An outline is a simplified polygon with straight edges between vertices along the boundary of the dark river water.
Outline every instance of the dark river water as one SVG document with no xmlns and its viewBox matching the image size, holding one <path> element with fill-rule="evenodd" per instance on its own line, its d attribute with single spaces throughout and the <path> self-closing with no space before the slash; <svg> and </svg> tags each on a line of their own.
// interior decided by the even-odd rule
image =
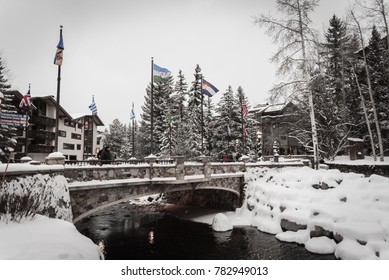
<svg viewBox="0 0 389 280">
<path fill-rule="evenodd" d="M 208 224 L 195 222 L 181 218 L 203 214 L 204 211 L 213 212 L 206 210 L 187 208 L 152 206 L 142 206 L 126 203 L 122 203 L 99 211 L 79 222 L 75 225 L 80 232 L 97 244 L 104 246 L 106 260 L 137 260 L 141 259 L 148 260 L 216 260 L 220 259 L 237 260 L 263 259 L 270 260 L 322 260 L 335 259 L 334 255 L 319 255 L 310 253 L 302 246 L 297 244 L 280 242 L 272 235 L 264 233 L 252 227 L 238 227 L 229 232 L 221 233 L 214 232 Z"/>
</svg>

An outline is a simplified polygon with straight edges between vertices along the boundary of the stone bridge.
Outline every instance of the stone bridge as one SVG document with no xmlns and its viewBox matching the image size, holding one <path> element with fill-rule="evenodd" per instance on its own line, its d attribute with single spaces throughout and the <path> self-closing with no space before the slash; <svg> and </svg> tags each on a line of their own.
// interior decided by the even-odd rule
<svg viewBox="0 0 389 280">
<path fill-rule="evenodd" d="M 152 160 L 142 164 L 130 165 L 132 164 L 118 165 L 88 166 L 65 166 L 65 176 L 68 179 L 74 223 L 102 208 L 128 200 L 143 196 L 181 191 L 194 191 L 208 189 L 219 190 L 234 193 L 239 199 L 243 190 L 243 179 L 245 168 L 245 163 L 216 164 L 208 162 L 208 157 L 203 157 L 201 162 L 185 162 L 183 157 L 176 157 L 175 162 L 171 164 L 159 164 Z"/>
<path fill-rule="evenodd" d="M 65 166 L 65 175 L 68 179 L 74 223 L 102 208 L 135 198 L 148 195 L 181 191 L 194 191 L 207 189 L 230 192 L 239 197 L 243 198 L 244 172 L 249 168 L 261 166 L 273 167 L 279 168 L 285 166 L 303 166 L 303 162 L 275 163 L 272 162 L 262 163 L 235 162 L 231 163 L 213 163 L 209 162 L 209 157 L 203 156 L 199 162 L 185 162 L 185 157 L 175 157 L 174 163 L 168 164 L 159 164 L 152 158 L 141 164 L 108 165 L 98 166 Z"/>
<path fill-rule="evenodd" d="M 263 167 L 280 168 L 286 166 L 303 166 L 303 162 L 288 162 L 284 163 L 266 162 L 251 163 L 245 162 L 221 163 L 209 163 L 209 157 L 202 157 L 196 162 L 185 162 L 185 157 L 176 157 L 174 163 L 164 164 L 157 163 L 156 158 L 148 158 L 145 163 L 113 165 L 86 165 L 82 166 L 65 164 L 61 165 L 55 161 L 51 167 L 49 164 L 37 167 L 31 166 L 31 170 L 16 171 L 8 170 L 6 180 L 18 179 L 36 174 L 48 174 L 52 176 L 63 175 L 67 180 L 74 223 L 102 208 L 142 196 L 181 191 L 190 191 L 194 193 L 199 190 L 214 190 L 231 193 L 236 197 L 243 199 L 244 173 L 248 168 Z M 215 193 L 216 199 L 218 199 L 218 193 Z M 1 177 L 4 172 L 0 172 Z"/>
</svg>

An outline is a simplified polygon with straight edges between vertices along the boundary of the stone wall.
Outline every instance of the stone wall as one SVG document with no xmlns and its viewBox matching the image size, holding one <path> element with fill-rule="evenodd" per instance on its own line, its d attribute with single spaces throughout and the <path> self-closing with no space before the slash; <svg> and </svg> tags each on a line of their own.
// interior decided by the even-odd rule
<svg viewBox="0 0 389 280">
<path fill-rule="evenodd" d="M 365 176 L 369 176 L 373 174 L 389 177 L 389 165 L 379 165 L 379 160 L 376 165 L 353 165 L 339 164 L 328 162 L 326 162 L 330 169 L 337 169 L 341 171 L 342 172 L 350 173 L 351 172 L 355 173 L 364 174 Z"/>
</svg>

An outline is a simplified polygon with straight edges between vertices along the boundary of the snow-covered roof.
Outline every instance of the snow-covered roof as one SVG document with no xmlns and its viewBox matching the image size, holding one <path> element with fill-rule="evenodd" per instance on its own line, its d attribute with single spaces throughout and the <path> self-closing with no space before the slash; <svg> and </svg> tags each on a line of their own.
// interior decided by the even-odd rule
<svg viewBox="0 0 389 280">
<path fill-rule="evenodd" d="M 281 103 L 283 104 L 278 104 L 270 105 L 263 111 L 266 113 L 278 112 L 281 111 L 286 107 L 287 103 Z"/>
</svg>

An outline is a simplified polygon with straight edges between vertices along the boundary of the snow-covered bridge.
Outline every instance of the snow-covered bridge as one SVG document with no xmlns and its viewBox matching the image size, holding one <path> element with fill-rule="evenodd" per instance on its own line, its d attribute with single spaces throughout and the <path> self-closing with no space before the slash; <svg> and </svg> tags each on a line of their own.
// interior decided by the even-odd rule
<svg viewBox="0 0 389 280">
<path fill-rule="evenodd" d="M 8 182 L 15 181 L 27 188 L 31 177 L 35 184 L 43 184 L 47 182 L 35 177 L 36 175 L 48 174 L 50 179 L 62 177 L 61 182 L 70 193 L 70 203 L 73 215 L 73 221 L 76 222 L 99 209 L 124 201 L 142 196 L 181 191 L 192 191 L 196 195 L 198 190 L 210 190 L 214 199 L 219 200 L 221 196 L 229 197 L 225 203 L 231 205 L 243 197 L 244 173 L 250 167 L 265 166 L 279 168 L 286 166 L 303 166 L 303 162 L 266 162 L 250 163 L 246 162 L 216 163 L 210 162 L 208 157 L 201 157 L 197 162 L 185 162 L 185 157 L 176 157 L 174 161 L 166 164 L 160 163 L 154 158 L 149 158 L 145 163 L 113 165 L 74 165 L 62 164 L 58 161 L 36 166 L 32 165 L 14 164 L 8 168 L 0 171 L 0 175 Z M 63 199 L 59 199 L 58 203 L 62 203 Z M 56 184 L 56 179 L 51 183 Z"/>
</svg>

